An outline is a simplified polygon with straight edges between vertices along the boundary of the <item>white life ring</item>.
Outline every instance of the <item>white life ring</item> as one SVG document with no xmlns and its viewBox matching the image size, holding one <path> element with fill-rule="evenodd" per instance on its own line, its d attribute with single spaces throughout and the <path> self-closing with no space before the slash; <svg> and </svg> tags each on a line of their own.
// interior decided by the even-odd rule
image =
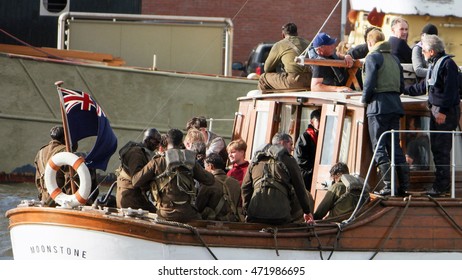
<svg viewBox="0 0 462 280">
<path fill-rule="evenodd" d="M 45 169 L 44 180 L 45 178 L 45 186 L 48 192 L 55 202 L 63 207 L 70 208 L 80 205 L 84 205 L 89 197 L 91 189 L 91 177 L 88 169 L 84 162 L 84 158 L 78 156 L 69 152 L 61 152 L 54 155 L 48 162 Z M 75 194 L 71 195 L 66 194 L 58 187 L 56 177 L 57 171 L 64 165 L 69 165 L 75 170 L 76 170 L 79 177 L 79 189 Z"/>
</svg>

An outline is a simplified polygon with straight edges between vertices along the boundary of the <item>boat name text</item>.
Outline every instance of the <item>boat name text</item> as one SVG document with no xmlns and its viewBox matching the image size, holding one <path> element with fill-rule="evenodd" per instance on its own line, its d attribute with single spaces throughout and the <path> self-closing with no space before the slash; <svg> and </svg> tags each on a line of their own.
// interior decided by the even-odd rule
<svg viewBox="0 0 462 280">
<path fill-rule="evenodd" d="M 79 249 L 62 246 L 52 245 L 32 245 L 34 246 L 30 246 L 31 255 L 32 254 L 54 254 L 70 256 L 78 258 L 86 259 L 87 255 L 87 251 Z"/>
</svg>

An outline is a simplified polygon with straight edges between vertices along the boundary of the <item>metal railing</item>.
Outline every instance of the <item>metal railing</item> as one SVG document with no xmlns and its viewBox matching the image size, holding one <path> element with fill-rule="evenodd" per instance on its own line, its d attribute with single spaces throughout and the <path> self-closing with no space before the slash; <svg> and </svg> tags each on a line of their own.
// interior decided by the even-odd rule
<svg viewBox="0 0 462 280">
<path fill-rule="evenodd" d="M 383 133 L 379 138 L 378 143 L 382 142 L 386 134 L 391 134 L 391 161 L 390 165 L 391 179 L 391 196 L 395 196 L 395 169 L 396 165 L 395 160 L 395 133 L 421 133 L 430 134 L 435 133 L 448 134 L 452 134 L 452 139 L 451 160 L 450 164 L 451 170 L 451 185 L 450 190 L 451 194 L 451 198 L 455 198 L 455 179 L 456 165 L 455 161 L 456 157 L 455 150 L 456 150 L 455 143 L 455 135 L 462 135 L 462 131 L 446 131 L 424 130 L 391 130 Z M 378 148 L 378 144 L 374 151 L 363 186 L 359 201 L 361 202 L 366 190 L 367 183 L 369 179 L 372 168 L 375 163 L 375 158 Z M 358 203 L 355 208 L 350 217 L 346 220 L 341 223 L 344 226 L 354 220 L 357 213 L 363 204 Z"/>
<path fill-rule="evenodd" d="M 221 122 L 219 121 L 227 122 L 234 121 L 234 119 L 219 119 L 209 118 L 208 120 L 207 118 L 208 126 L 208 130 L 213 131 L 213 123 L 216 122 Z"/>
</svg>

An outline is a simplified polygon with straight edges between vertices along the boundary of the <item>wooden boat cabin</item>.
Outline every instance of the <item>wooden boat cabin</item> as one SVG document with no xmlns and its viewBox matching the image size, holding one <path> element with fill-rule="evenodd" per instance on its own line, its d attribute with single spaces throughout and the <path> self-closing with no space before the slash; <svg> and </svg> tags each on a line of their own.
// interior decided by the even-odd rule
<svg viewBox="0 0 462 280">
<path fill-rule="evenodd" d="M 260 90 L 250 91 L 246 97 L 239 98 L 239 111 L 236 113 L 232 139 L 242 138 L 248 145 L 246 158 L 251 160 L 253 153 L 265 144 L 270 143 L 273 135 L 277 132 L 289 133 L 293 138 L 295 143 L 297 139 L 306 129 L 310 121 L 310 113 L 317 108 L 322 109 L 313 178 L 311 190 L 317 206 L 327 190 L 327 183 L 330 179 L 329 171 L 332 165 L 340 161 L 347 164 L 351 173 L 366 178 L 371 190 L 380 190 L 382 186 L 375 165 L 372 161 L 373 153 L 369 138 L 365 105 L 360 102 L 361 96 L 361 91 L 349 93 L 296 91 L 262 94 Z M 400 138 L 402 147 L 405 154 L 411 140 L 418 135 L 427 139 L 428 146 L 421 152 L 425 154 L 426 163 L 418 166 L 411 165 L 410 182 L 410 191 L 418 195 L 425 195 L 426 188 L 430 187 L 434 179 L 434 167 L 431 152 L 429 146 L 429 126 L 430 114 L 427 108 L 427 96 L 419 96 L 415 97 L 402 95 L 401 99 L 405 109 L 405 116 L 401 119 Z M 462 147 L 459 134 L 455 134 L 454 150 L 455 154 L 455 183 L 457 193 L 456 197 L 462 197 L 462 158 L 460 154 Z"/>
</svg>

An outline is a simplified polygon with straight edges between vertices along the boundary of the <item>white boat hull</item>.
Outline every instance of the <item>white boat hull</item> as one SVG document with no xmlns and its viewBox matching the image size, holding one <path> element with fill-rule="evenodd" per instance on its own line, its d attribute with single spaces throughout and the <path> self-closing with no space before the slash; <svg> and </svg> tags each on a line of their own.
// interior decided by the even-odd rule
<svg viewBox="0 0 462 280">
<path fill-rule="evenodd" d="M 157 259 L 170 260 L 210 260 L 214 258 L 206 247 L 166 244 L 99 231 L 50 225 L 31 225 L 18 225 L 11 229 L 11 237 L 14 256 L 15 260 L 39 260 L 43 259 L 50 260 L 153 260 Z M 211 247 L 210 249 L 217 258 L 221 260 L 246 259 L 251 260 L 282 259 L 292 259 L 315 260 L 328 259 L 331 252 L 288 250 L 261 249 L 247 248 Z M 381 252 L 373 259 L 397 259 L 402 260 L 407 259 L 411 260 L 430 259 L 462 259 L 462 252 Z M 374 252 L 368 251 L 363 252 L 353 251 L 335 251 L 329 259 L 336 260 L 365 260 L 370 259 Z M 33 231 L 34 236 L 30 237 Z"/>
</svg>

